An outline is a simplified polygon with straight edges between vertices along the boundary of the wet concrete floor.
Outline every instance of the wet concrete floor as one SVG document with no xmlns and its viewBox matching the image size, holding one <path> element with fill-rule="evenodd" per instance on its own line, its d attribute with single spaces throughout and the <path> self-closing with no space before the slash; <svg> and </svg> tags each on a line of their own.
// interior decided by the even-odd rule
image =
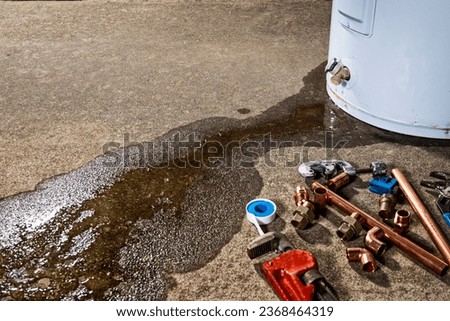
<svg viewBox="0 0 450 321">
<path fill-rule="evenodd" d="M 375 273 L 367 274 L 356 264 L 347 264 L 343 253 L 348 245 L 361 245 L 361 237 L 349 244 L 340 241 L 334 233 L 342 217 L 331 209 L 305 231 L 295 231 L 289 223 L 293 209 L 292 192 L 296 185 L 307 184 L 297 173 L 298 163 L 317 158 L 343 158 L 362 168 L 375 160 L 385 160 L 391 167 L 400 166 L 415 185 L 433 169 L 448 169 L 450 146 L 449 142 L 403 136 L 370 127 L 346 115 L 330 102 L 325 92 L 324 65 L 329 14 L 329 1 L 262 1 L 249 4 L 243 1 L 235 4 L 185 3 L 127 4 L 26 4 L 19 7 L 2 6 L 0 26 L 3 32 L 0 62 L 5 70 L 0 95 L 3 117 L 1 156 L 8 169 L 2 169 L 8 189 L 0 201 L 0 300 L 274 300 L 278 299 L 255 270 L 245 251 L 246 244 L 256 237 L 256 229 L 244 219 L 245 203 L 256 197 L 271 197 L 278 206 L 277 219 L 266 229 L 285 232 L 296 247 L 312 252 L 318 259 L 320 269 L 343 300 L 450 300 L 448 275 L 439 277 L 417 265 L 394 248 L 388 250 Z M 367 176 L 362 176 L 341 192 L 356 204 L 373 213 L 378 200 L 367 192 Z M 103 146 L 108 152 L 97 157 L 82 158 L 99 151 L 92 143 L 103 133 L 126 132 L 131 127 L 157 139 L 131 139 L 124 134 L 124 143 L 109 143 Z M 439 255 L 417 219 L 413 219 L 409 236 L 434 254 Z M 16 145 L 18 140 L 24 149 L 43 145 L 31 150 L 29 158 L 38 158 L 38 166 L 24 169 L 14 163 L 27 158 Z M 445 232 L 450 237 L 435 208 L 434 197 L 419 189 L 420 194 Z M 11 191 L 27 190 L 27 178 L 52 176 L 39 183 L 35 190 L 12 195 Z M 74 134 L 90 152 L 79 152 L 79 140 L 58 142 Z M 65 133 L 81 126 L 83 134 Z M 16 126 L 15 117 L 20 119 L 27 127 Z M 307 74 L 301 82 L 297 74 Z M 53 163 L 67 166 L 50 168 Z"/>
<path fill-rule="evenodd" d="M 445 158 L 449 155 L 448 142 L 414 138 L 385 132 L 363 124 L 339 111 L 328 102 L 324 87 L 323 63 L 305 77 L 304 86 L 298 94 L 288 98 L 258 116 L 241 120 L 222 118 L 206 119 L 172 130 L 151 145 L 144 142 L 137 145 L 114 149 L 73 172 L 50 179 L 31 192 L 24 193 L 1 200 L 0 207 L 2 217 L 0 261 L 1 299 L 31 300 L 165 300 L 170 287 L 177 287 L 170 275 L 199 269 L 212 260 L 240 229 L 246 203 L 260 194 L 263 186 L 262 178 L 255 166 L 256 160 L 277 149 L 302 147 L 309 142 L 317 142 L 331 133 L 335 142 L 345 140 L 347 149 L 389 141 L 418 146 L 436 146 Z M 337 145 L 333 145 L 329 157 L 339 157 Z M 291 175 L 297 179 L 296 167 L 291 167 Z M 309 155 L 301 155 L 304 161 Z"/>
</svg>

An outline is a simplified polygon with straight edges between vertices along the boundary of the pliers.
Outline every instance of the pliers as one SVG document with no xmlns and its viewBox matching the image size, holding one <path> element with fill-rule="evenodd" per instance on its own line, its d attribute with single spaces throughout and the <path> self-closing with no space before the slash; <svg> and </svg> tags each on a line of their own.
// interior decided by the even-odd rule
<svg viewBox="0 0 450 321">
<path fill-rule="evenodd" d="M 421 183 L 422 186 L 430 188 L 438 192 L 437 205 L 438 208 L 442 214 L 444 220 L 450 228 L 450 174 L 445 172 L 434 171 L 428 176 L 438 179 L 433 181 L 422 180 Z"/>
</svg>

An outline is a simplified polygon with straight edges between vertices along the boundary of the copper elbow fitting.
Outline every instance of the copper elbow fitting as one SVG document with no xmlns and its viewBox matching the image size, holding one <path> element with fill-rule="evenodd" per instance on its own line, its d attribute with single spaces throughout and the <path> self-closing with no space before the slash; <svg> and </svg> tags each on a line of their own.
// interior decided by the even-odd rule
<svg viewBox="0 0 450 321">
<path fill-rule="evenodd" d="M 346 250 L 346 254 L 348 262 L 360 262 L 362 267 L 364 271 L 369 272 L 374 272 L 377 268 L 377 263 L 373 255 L 367 249 L 359 247 L 354 247 L 352 248 L 347 248 Z"/>
<path fill-rule="evenodd" d="M 327 204 L 328 195 L 327 194 L 327 189 L 326 189 L 322 187 L 317 187 L 313 189 L 314 197 L 314 203 L 320 208 L 326 208 Z"/>
<path fill-rule="evenodd" d="M 378 256 L 379 256 L 383 255 L 386 249 L 386 244 L 380 240 L 384 235 L 384 234 L 383 230 L 378 227 L 372 227 L 367 233 L 365 237 L 364 242 L 365 246 L 373 253 Z"/>
<path fill-rule="evenodd" d="M 410 225 L 410 218 L 411 216 L 409 212 L 405 210 L 399 210 L 395 213 L 394 220 L 394 229 L 397 233 L 402 234 L 404 234 L 408 229 Z"/>
</svg>

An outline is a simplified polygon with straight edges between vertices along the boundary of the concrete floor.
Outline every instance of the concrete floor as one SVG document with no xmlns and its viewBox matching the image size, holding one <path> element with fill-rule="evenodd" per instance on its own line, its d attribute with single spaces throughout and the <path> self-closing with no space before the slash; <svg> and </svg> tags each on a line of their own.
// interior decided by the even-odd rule
<svg viewBox="0 0 450 321">
<path fill-rule="evenodd" d="M 172 1 L 128 2 L 85 1 L 72 3 L 48 2 L 1 3 L 1 58 L 0 99 L 2 114 L 0 151 L 2 166 L 0 174 L 4 179 L 0 191 L 0 197 L 31 189 L 43 179 L 66 172 L 83 164 L 102 153 L 102 146 L 109 141 L 123 142 L 123 133 L 129 133 L 131 141 L 151 140 L 173 128 L 213 116 L 240 118 L 254 116 L 301 89 L 303 76 L 326 59 L 330 3 L 326 1 L 292 1 L 288 3 L 277 1 Z M 251 109 L 248 115 L 240 115 L 239 108 Z"/>
<path fill-rule="evenodd" d="M 254 197 L 272 198 L 279 206 L 278 217 L 267 229 L 283 231 L 298 248 L 310 251 L 317 257 L 320 269 L 344 300 L 450 300 L 449 275 L 440 277 L 415 264 L 395 248 L 389 248 L 374 274 L 363 273 L 357 264 L 348 264 L 344 256 L 346 245 L 334 233 L 340 220 L 335 211 L 325 215 L 305 231 L 295 232 L 289 222 L 293 209 L 292 192 L 296 185 L 304 183 L 291 161 L 339 156 L 362 168 L 377 159 L 402 168 L 415 186 L 434 169 L 449 170 L 450 142 L 402 136 L 375 129 L 345 115 L 328 100 L 324 88 L 323 63 L 327 58 L 327 50 L 331 2 L 315 0 L 293 1 L 206 1 L 34 2 L 0 3 L 0 108 L 2 112 L 0 130 L 0 174 L 2 181 L 0 188 L 0 242 L 0 299 L 34 299 L 31 289 L 38 288 L 44 299 L 209 300 L 277 300 L 276 296 L 259 276 L 245 253 L 246 246 L 257 234 L 255 228 L 244 219 L 244 205 Z M 134 179 L 127 174 L 136 168 L 103 168 L 105 144 L 116 141 L 122 147 L 133 142 L 159 142 L 172 139 L 175 132 L 196 133 L 202 142 L 212 137 L 227 142 L 272 132 L 277 141 L 293 144 L 255 155 L 251 168 L 221 168 L 200 173 L 188 171 L 156 173 Z M 44 239 L 68 234 L 72 243 L 92 228 L 94 242 L 114 230 L 119 223 L 128 226 L 123 242 L 112 248 L 106 273 L 93 274 L 87 262 L 81 275 L 59 265 L 69 265 L 64 244 L 56 250 Z M 100 213 L 110 203 L 97 199 L 120 199 L 120 194 L 139 189 L 145 179 L 177 182 L 160 193 L 151 216 L 138 215 L 124 221 L 120 220 L 125 204 L 110 216 L 100 216 L 95 225 L 77 232 L 76 225 L 83 213 Z M 362 176 L 342 192 L 367 211 L 376 210 L 377 198 L 367 192 L 367 176 Z M 417 218 L 413 218 L 410 236 L 430 251 L 438 255 Z M 418 187 L 419 192 L 449 238 L 449 233 L 434 206 L 434 197 Z M 28 254 L 36 259 L 55 256 L 38 272 L 35 263 L 24 264 Z M 62 277 L 67 274 L 77 283 L 67 291 L 57 291 L 58 285 L 71 283 Z M 166 201 L 176 203 L 181 214 L 160 205 Z M 118 281 L 107 286 L 89 281 L 96 279 Z M 332 149 L 325 140 L 326 130 L 333 134 Z M 128 189 L 115 189 L 121 181 Z M 274 164 L 267 163 L 267 155 L 272 155 Z M 361 237 L 351 244 L 361 245 Z M 122 203 L 136 204 L 126 198 Z M 156 187 L 147 194 L 161 191 Z M 163 192 L 171 194 L 164 200 Z"/>
</svg>

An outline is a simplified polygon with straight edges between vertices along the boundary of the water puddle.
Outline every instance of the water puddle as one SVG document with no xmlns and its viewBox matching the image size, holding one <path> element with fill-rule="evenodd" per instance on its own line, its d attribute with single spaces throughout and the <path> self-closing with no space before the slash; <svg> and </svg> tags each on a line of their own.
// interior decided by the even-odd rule
<svg viewBox="0 0 450 321">
<path fill-rule="evenodd" d="M 288 98 L 260 115 L 242 120 L 223 118 L 210 118 L 175 129 L 156 140 L 168 143 L 178 134 L 185 147 L 185 151 L 175 158 L 166 151 L 146 151 L 146 159 L 142 161 L 139 147 L 128 147 L 114 151 L 110 154 L 134 150 L 134 161 L 124 168 L 123 163 L 113 168 L 104 168 L 109 155 L 102 156 L 79 169 L 43 183 L 36 190 L 0 200 L 0 231 L 4 234 L 0 240 L 0 300 L 163 300 L 172 282 L 167 275 L 172 272 L 185 272 L 200 268 L 215 257 L 223 246 L 238 232 L 243 218 L 242 209 L 247 202 L 258 195 L 262 187 L 262 180 L 252 163 L 271 148 L 268 144 L 290 141 L 297 145 L 322 139 L 326 129 L 331 129 L 340 137 L 355 145 L 405 138 L 399 135 L 391 135 L 354 121 L 349 117 L 324 107 L 328 100 L 324 87 L 323 63 L 304 78 L 304 86 L 298 94 Z M 411 138 L 410 143 L 428 145 L 429 141 Z M 245 114 L 251 111 L 244 108 L 238 112 Z M 157 161 L 166 157 L 167 163 Z"/>
</svg>

